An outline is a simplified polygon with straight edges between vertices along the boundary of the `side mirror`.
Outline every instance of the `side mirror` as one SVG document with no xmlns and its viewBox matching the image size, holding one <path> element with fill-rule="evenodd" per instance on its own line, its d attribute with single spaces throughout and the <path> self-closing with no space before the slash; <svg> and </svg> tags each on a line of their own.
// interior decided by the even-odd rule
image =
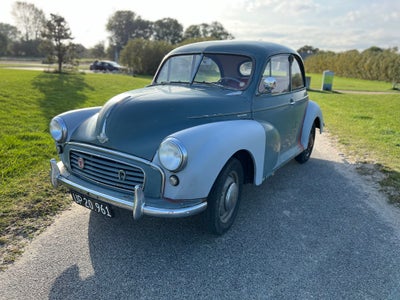
<svg viewBox="0 0 400 300">
<path fill-rule="evenodd" d="M 276 87 L 277 83 L 275 78 L 273 77 L 266 77 L 262 79 L 264 90 L 264 91 L 268 93 L 271 93 Z"/>
</svg>

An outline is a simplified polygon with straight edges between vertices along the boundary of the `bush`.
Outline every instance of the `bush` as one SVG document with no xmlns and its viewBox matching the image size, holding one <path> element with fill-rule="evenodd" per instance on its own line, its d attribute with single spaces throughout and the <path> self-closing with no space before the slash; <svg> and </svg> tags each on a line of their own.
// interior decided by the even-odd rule
<svg viewBox="0 0 400 300">
<path fill-rule="evenodd" d="M 372 47 L 360 53 L 357 49 L 339 53 L 321 51 L 314 55 L 308 57 L 305 61 L 306 71 L 312 73 L 320 73 L 326 70 L 333 70 L 338 76 L 362 79 L 384 81 L 393 83 L 393 87 L 400 82 L 400 56 L 397 48 L 390 48 L 385 50 L 377 47 Z"/>
<path fill-rule="evenodd" d="M 156 71 L 158 66 L 164 57 L 168 52 L 172 50 L 173 46 L 167 42 L 161 41 L 151 41 L 143 39 L 132 39 L 128 43 L 121 52 L 121 63 L 129 68 L 129 71 L 134 74 L 153 75 Z"/>
</svg>

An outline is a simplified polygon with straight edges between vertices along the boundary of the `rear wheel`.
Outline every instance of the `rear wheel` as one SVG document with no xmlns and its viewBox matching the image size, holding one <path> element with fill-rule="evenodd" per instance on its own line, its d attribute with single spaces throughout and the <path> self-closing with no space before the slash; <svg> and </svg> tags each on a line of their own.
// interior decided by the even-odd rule
<svg viewBox="0 0 400 300">
<path fill-rule="evenodd" d="M 227 231 L 232 225 L 236 217 L 238 210 L 241 197 L 243 182 L 243 169 L 240 161 L 235 158 L 231 158 L 222 170 L 216 180 L 207 200 L 208 204 L 206 214 L 206 220 L 209 231 L 215 234 L 221 235 Z"/>
<path fill-rule="evenodd" d="M 315 130 L 315 125 L 314 123 L 310 131 L 308 143 L 307 148 L 301 153 L 297 156 L 295 158 L 296 161 L 302 164 L 308 161 L 312 153 L 314 145 L 315 139 L 315 134 L 316 128 Z"/>
</svg>

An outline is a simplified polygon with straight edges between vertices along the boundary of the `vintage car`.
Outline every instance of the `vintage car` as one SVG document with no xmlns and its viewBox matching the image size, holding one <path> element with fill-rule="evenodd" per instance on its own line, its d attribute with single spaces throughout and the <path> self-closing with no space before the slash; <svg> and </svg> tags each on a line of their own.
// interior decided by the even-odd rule
<svg viewBox="0 0 400 300">
<path fill-rule="evenodd" d="M 184 45 L 170 52 L 163 60 L 150 85 L 143 88 L 122 93 L 112 98 L 103 106 L 65 112 L 53 118 L 50 124 L 50 131 L 55 143 L 61 162 L 51 158 L 51 182 L 55 188 L 61 183 L 69 188 L 75 202 L 108 217 L 113 217 L 113 211 L 122 208 L 132 211 L 133 218 L 138 219 L 143 215 L 162 217 L 185 217 L 203 212 L 204 219 L 210 231 L 216 234 L 222 234 L 230 228 L 237 214 L 244 183 L 259 185 L 279 168 L 294 158 L 302 164 L 309 159 L 313 149 L 316 127 L 322 132 L 324 123 L 321 111 L 317 104 L 309 99 L 305 84 L 305 73 L 302 61 L 298 53 L 284 46 L 267 42 L 213 41 Z"/>
</svg>

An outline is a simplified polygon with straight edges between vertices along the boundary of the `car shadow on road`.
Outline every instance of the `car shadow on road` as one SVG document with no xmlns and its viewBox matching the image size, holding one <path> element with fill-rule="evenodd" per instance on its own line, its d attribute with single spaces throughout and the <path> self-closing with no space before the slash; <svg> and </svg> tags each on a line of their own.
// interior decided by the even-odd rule
<svg viewBox="0 0 400 300">
<path fill-rule="evenodd" d="M 291 162 L 258 187 L 246 186 L 237 220 L 229 232 L 219 237 L 208 234 L 202 227 L 201 216 L 182 219 L 162 219 L 146 217 L 135 223 L 128 212 L 120 212 L 118 218 L 106 219 L 94 213 L 90 215 L 89 232 L 89 248 L 93 274 L 81 280 L 78 264 L 70 266 L 55 280 L 49 299 L 75 299 L 89 295 L 94 299 L 135 299 L 139 298 L 164 299 L 207 298 L 211 299 L 296 298 L 364 298 L 384 298 L 392 292 L 397 279 L 391 277 L 392 268 L 400 268 L 400 261 L 391 259 L 386 250 L 392 242 L 377 226 L 387 229 L 385 224 L 377 224 L 376 215 L 364 200 L 372 195 L 339 170 L 340 163 L 312 158 L 306 165 Z M 373 282 L 379 286 L 379 290 L 370 288 L 368 283 Z"/>
</svg>

